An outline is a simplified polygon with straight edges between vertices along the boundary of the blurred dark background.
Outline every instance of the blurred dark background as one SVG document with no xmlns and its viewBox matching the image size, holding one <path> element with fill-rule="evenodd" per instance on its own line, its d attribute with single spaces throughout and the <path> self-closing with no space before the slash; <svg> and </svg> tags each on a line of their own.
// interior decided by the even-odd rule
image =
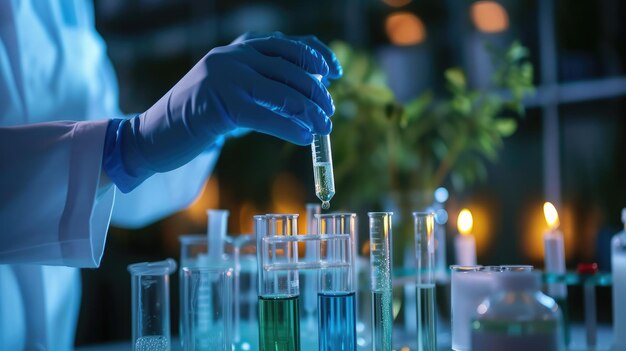
<svg viewBox="0 0 626 351">
<path fill-rule="evenodd" d="M 529 48 L 535 69 L 536 94 L 527 100 L 527 114 L 514 135 L 506 140 L 498 161 L 488 168 L 488 180 L 461 192 L 451 192 L 447 208 L 450 213 L 448 236 L 456 234 L 456 215 L 463 206 L 474 212 L 479 264 L 532 264 L 543 267 L 542 233 L 545 229 L 542 211 L 542 202 L 550 200 L 558 207 L 565 239 L 568 268 L 574 269 L 578 262 L 598 261 L 601 271 L 610 271 L 609 246 L 610 236 L 621 230 L 620 211 L 626 204 L 626 21 L 626 4 L 619 0 L 509 0 L 481 2 L 466 0 L 354 0 L 282 1 L 96 0 L 96 27 L 107 42 L 109 55 L 118 74 L 122 110 L 127 113 L 144 111 L 167 91 L 193 64 L 215 46 L 225 45 L 246 31 L 314 34 L 326 42 L 342 40 L 355 47 L 373 53 L 383 68 L 397 97 L 407 100 L 428 88 L 443 94 L 443 70 L 452 66 L 463 66 L 473 87 L 483 87 L 489 68 L 482 49 L 484 42 L 507 43 L 517 39 Z M 83 270 L 83 299 L 77 335 L 77 346 L 130 338 L 130 280 L 126 268 L 127 264 L 179 256 L 178 235 L 206 232 L 206 208 L 222 208 L 230 210 L 229 233 L 251 233 L 253 213 L 304 213 L 304 203 L 315 201 L 309 148 L 291 146 L 262 134 L 250 134 L 227 141 L 213 175 L 201 196 L 187 209 L 137 231 L 111 227 L 100 269 Z M 610 322 L 610 289 L 599 288 L 599 321 Z M 581 292 L 572 288 L 570 306 L 581 306 Z M 172 329 L 177 335 L 178 303 L 172 303 Z M 178 278 L 174 274 L 171 287 L 172 301 L 178 301 Z M 365 218 L 368 204 L 352 210 Z M 574 318 L 582 319 L 581 307 L 573 311 Z M 488 3 L 488 7 L 478 8 L 476 3 Z"/>
</svg>

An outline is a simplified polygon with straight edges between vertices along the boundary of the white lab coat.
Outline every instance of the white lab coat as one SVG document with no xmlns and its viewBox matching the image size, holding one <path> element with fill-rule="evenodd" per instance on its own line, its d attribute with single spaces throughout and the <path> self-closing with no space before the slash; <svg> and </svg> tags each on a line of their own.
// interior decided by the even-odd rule
<svg viewBox="0 0 626 351">
<path fill-rule="evenodd" d="M 109 221 L 121 226 L 138 227 L 185 207 L 198 193 L 217 160 L 219 145 L 203 153 L 188 164 L 174 171 L 153 176 L 129 194 L 122 194 L 112 186 L 100 187 L 101 163 L 107 118 L 123 117 L 118 108 L 118 92 L 114 72 L 106 54 L 104 40 L 95 32 L 92 3 L 80 0 L 1 0 L 0 5 L 0 350 L 72 350 L 81 294 L 79 267 L 97 267 L 102 257 Z"/>
</svg>

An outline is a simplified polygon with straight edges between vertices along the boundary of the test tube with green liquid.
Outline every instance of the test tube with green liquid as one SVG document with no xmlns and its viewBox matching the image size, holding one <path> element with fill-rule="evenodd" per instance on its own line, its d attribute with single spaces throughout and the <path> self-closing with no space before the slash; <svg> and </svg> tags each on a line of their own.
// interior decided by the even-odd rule
<svg viewBox="0 0 626 351">
<path fill-rule="evenodd" d="M 392 351 L 392 324 L 393 320 L 392 303 L 392 275 L 391 267 L 392 257 L 391 253 L 392 237 L 392 212 L 369 212 L 370 256 L 372 301 L 372 346 L 373 351 Z"/>
<path fill-rule="evenodd" d="M 264 242 L 263 238 L 272 236 L 279 237 L 289 237 L 297 234 L 297 214 L 287 215 L 270 214 L 254 217 L 257 242 L 258 272 L 259 306 L 259 351 L 300 351 L 299 279 L 297 270 L 290 270 L 272 269 L 280 265 L 296 264 L 298 258 L 298 247 L 296 241 L 274 241 L 270 244 Z"/>
</svg>

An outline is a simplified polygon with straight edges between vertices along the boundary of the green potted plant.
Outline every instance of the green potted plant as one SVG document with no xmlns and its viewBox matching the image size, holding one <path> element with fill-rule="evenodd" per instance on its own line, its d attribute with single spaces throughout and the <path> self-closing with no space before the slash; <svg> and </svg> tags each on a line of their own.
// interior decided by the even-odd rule
<svg viewBox="0 0 626 351">
<path fill-rule="evenodd" d="M 331 45 L 344 67 L 344 77 L 328 87 L 336 106 L 332 135 L 334 170 L 337 193 L 333 201 L 341 207 L 356 208 L 365 204 L 372 205 L 392 196 L 402 218 L 407 219 L 412 211 L 431 204 L 434 190 L 449 180 L 455 190 L 460 191 L 477 180 L 486 179 L 485 163 L 495 161 L 505 138 L 513 134 L 517 127 L 517 117 L 524 115 L 523 97 L 533 91 L 533 66 L 528 60 L 528 50 L 516 41 L 505 49 L 489 48 L 493 62 L 492 86 L 486 90 L 469 89 L 463 70 L 455 67 L 447 69 L 444 74 L 447 92 L 445 96 L 435 96 L 430 90 L 404 104 L 398 101 L 386 83 L 384 75 L 370 55 L 355 50 L 344 42 L 336 42 Z M 404 237 L 394 241 L 403 246 L 406 234 L 397 233 Z"/>
</svg>

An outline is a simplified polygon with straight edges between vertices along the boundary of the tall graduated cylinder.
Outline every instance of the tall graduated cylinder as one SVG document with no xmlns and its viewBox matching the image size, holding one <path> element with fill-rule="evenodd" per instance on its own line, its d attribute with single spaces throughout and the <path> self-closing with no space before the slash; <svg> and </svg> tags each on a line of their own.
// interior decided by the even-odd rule
<svg viewBox="0 0 626 351">
<path fill-rule="evenodd" d="M 392 237 L 392 212 L 368 212 L 369 219 L 370 249 L 371 283 L 372 295 L 372 351 L 392 351 L 392 325 L 393 321 L 392 300 L 392 275 L 391 267 L 392 257 L 391 253 Z"/>
<path fill-rule="evenodd" d="M 128 270 L 131 275 L 132 313 L 132 346 L 134 351 L 170 351 L 170 345 L 169 276 L 176 270 L 176 264 L 173 258 L 158 262 L 147 262 L 128 265 Z"/>
<path fill-rule="evenodd" d="M 356 232 L 356 214 L 350 213 L 338 214 L 324 214 L 316 216 L 319 227 L 321 251 L 323 254 L 320 260 L 330 262 L 349 262 L 349 266 L 340 266 L 322 269 L 319 272 L 318 313 L 319 332 L 319 351 L 356 351 L 357 347 L 356 330 L 356 278 L 354 254 L 356 250 L 353 239 Z M 334 238 L 328 241 L 324 238 Z"/>
<path fill-rule="evenodd" d="M 434 273 L 435 267 L 434 227 L 435 228 L 434 214 L 427 212 L 413 212 L 414 222 L 415 246 L 417 269 L 416 286 L 417 328 L 417 351 L 437 351 L 437 346 L 436 332 L 435 287 Z"/>
<path fill-rule="evenodd" d="M 259 351 L 300 351 L 299 283 L 298 271 L 289 268 L 298 262 L 298 250 L 297 241 L 291 240 L 284 240 L 297 234 L 297 214 L 291 215 L 267 215 L 254 217 L 257 242 L 259 303 Z"/>
</svg>

